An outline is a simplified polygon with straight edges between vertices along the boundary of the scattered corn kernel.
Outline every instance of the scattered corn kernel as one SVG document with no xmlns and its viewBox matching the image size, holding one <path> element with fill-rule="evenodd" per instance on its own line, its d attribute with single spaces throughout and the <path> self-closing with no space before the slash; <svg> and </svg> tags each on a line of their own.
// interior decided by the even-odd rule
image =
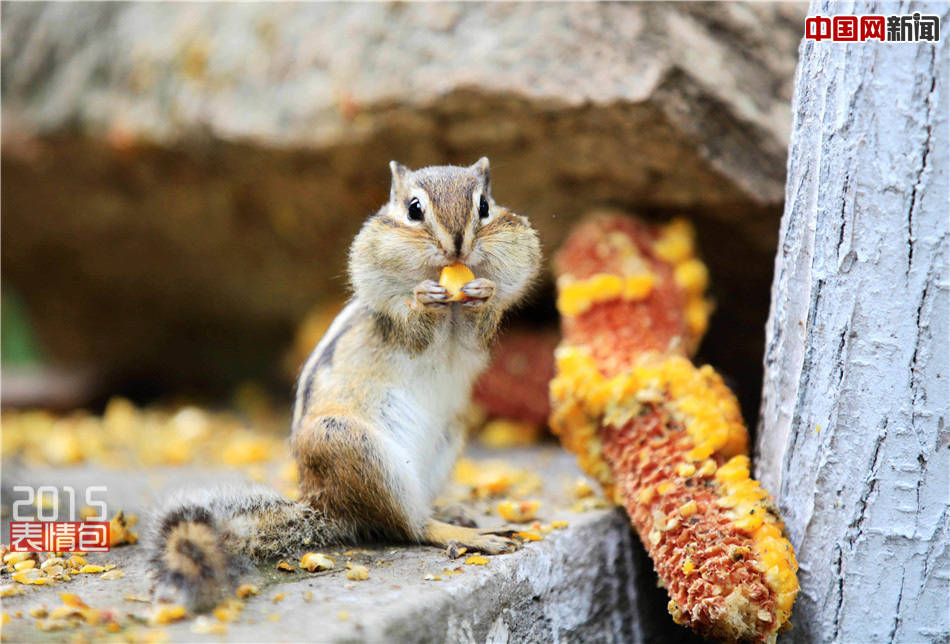
<svg viewBox="0 0 950 644">
<path fill-rule="evenodd" d="M 105 572 L 101 577 L 102 579 L 109 580 L 114 580 L 119 579 L 123 577 L 125 573 L 121 570 L 111 570 Z"/>
<path fill-rule="evenodd" d="M 244 583 L 240 584 L 236 590 L 236 597 L 243 599 L 252 595 L 257 595 L 261 592 L 257 585 L 249 583 Z"/>
<path fill-rule="evenodd" d="M 520 502 L 507 500 L 499 503 L 496 508 L 499 515 L 505 520 L 510 522 L 521 523 L 532 521 L 535 517 L 536 512 L 541 505 L 540 501 L 533 500 L 521 501 Z"/>
<path fill-rule="evenodd" d="M 148 618 L 148 623 L 153 626 L 158 625 L 164 625 L 184 619 L 187 615 L 187 611 L 185 607 L 180 605 L 171 605 L 163 604 L 157 606 L 150 611 Z"/>
<path fill-rule="evenodd" d="M 276 566 L 276 569 L 285 572 L 293 572 L 297 569 L 293 566 L 284 561 L 280 561 Z"/>
<path fill-rule="evenodd" d="M 464 565 L 485 565 L 489 562 L 489 558 L 482 556 L 474 555 L 467 558 Z"/>
<path fill-rule="evenodd" d="M 23 594 L 23 590 L 16 586 L 12 584 L 7 584 L 0 587 L 0 598 L 10 597 Z"/>
<path fill-rule="evenodd" d="M 350 561 L 347 565 L 346 578 L 353 581 L 365 580 L 369 578 L 369 569 L 365 566 L 352 564 Z"/>
<path fill-rule="evenodd" d="M 310 552 L 305 554 L 301 559 L 300 563 L 300 567 L 307 570 L 312 573 L 331 569 L 335 567 L 335 560 L 328 556 L 318 553 L 314 553 Z"/>
<path fill-rule="evenodd" d="M 99 565 L 89 565 L 87 564 L 77 571 L 81 574 L 86 574 L 101 573 L 105 571 L 104 567 Z"/>
</svg>

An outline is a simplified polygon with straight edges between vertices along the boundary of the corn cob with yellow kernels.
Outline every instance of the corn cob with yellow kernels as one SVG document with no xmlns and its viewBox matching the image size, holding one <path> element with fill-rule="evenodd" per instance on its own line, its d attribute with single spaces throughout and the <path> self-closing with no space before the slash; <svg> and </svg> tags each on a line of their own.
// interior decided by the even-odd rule
<svg viewBox="0 0 950 644">
<path fill-rule="evenodd" d="M 566 447 L 577 454 L 582 467 L 601 482 L 610 498 L 625 507 L 670 597 L 669 609 L 675 621 L 705 636 L 725 641 L 768 641 L 786 627 L 798 588 L 796 561 L 771 497 L 749 474 L 748 437 L 735 397 L 711 366 L 695 367 L 689 359 L 705 331 L 711 306 L 705 295 L 708 278 L 706 267 L 695 257 L 692 226 L 680 220 L 658 229 L 627 217 L 605 214 L 582 223 L 560 249 L 555 262 L 564 340 L 556 351 L 557 374 L 551 384 L 552 427 Z"/>
</svg>

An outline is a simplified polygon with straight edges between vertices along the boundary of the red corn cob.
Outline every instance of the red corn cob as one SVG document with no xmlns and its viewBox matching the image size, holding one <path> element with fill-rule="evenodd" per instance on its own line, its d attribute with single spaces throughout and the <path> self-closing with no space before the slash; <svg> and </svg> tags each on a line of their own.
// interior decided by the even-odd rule
<svg viewBox="0 0 950 644">
<path fill-rule="evenodd" d="M 749 476 L 748 436 L 734 396 L 710 366 L 696 368 L 688 359 L 704 334 L 711 305 L 704 295 L 708 279 L 705 266 L 694 256 L 692 227 L 680 220 L 659 229 L 627 217 L 600 215 L 580 225 L 563 245 L 555 261 L 564 339 L 556 353 L 557 375 L 551 384 L 552 427 L 567 448 L 577 453 L 581 466 L 603 484 L 608 494 L 625 507 L 671 598 L 669 608 L 674 620 L 705 636 L 727 641 L 768 641 L 786 627 L 798 588 L 797 563 L 770 495 Z"/>
</svg>

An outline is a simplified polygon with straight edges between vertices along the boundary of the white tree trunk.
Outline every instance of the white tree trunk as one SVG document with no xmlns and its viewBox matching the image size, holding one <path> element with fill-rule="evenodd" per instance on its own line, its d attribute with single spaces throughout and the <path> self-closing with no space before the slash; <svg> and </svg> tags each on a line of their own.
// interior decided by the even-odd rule
<svg viewBox="0 0 950 644">
<path fill-rule="evenodd" d="M 939 44 L 802 42 L 796 87 L 785 204 L 768 325 L 762 412 L 757 444 L 759 478 L 776 494 L 800 561 L 802 590 L 796 603 L 789 640 L 815 642 L 926 642 L 950 640 L 948 621 L 948 471 L 950 464 L 950 430 L 948 426 L 948 298 L 948 47 L 950 8 L 947 4 L 879 5 L 817 2 L 809 15 L 938 13 L 943 33 Z"/>
</svg>

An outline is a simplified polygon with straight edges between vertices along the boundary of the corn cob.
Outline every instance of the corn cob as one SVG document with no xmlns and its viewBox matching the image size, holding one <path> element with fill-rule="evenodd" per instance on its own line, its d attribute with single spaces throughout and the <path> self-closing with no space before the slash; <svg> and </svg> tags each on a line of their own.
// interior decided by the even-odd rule
<svg viewBox="0 0 950 644">
<path fill-rule="evenodd" d="M 581 224 L 564 244 L 555 261 L 564 340 L 556 351 L 557 375 L 551 383 L 552 428 L 585 470 L 602 484 L 609 497 L 626 509 L 670 597 L 669 610 L 676 623 L 688 626 L 701 635 L 724 641 L 769 641 L 786 628 L 797 590 L 797 562 L 771 497 L 749 474 L 748 435 L 735 397 L 711 366 L 695 367 L 689 359 L 705 332 L 711 305 L 705 294 L 709 274 L 695 255 L 692 226 L 681 220 L 657 229 L 630 218 L 603 213 Z"/>
</svg>

